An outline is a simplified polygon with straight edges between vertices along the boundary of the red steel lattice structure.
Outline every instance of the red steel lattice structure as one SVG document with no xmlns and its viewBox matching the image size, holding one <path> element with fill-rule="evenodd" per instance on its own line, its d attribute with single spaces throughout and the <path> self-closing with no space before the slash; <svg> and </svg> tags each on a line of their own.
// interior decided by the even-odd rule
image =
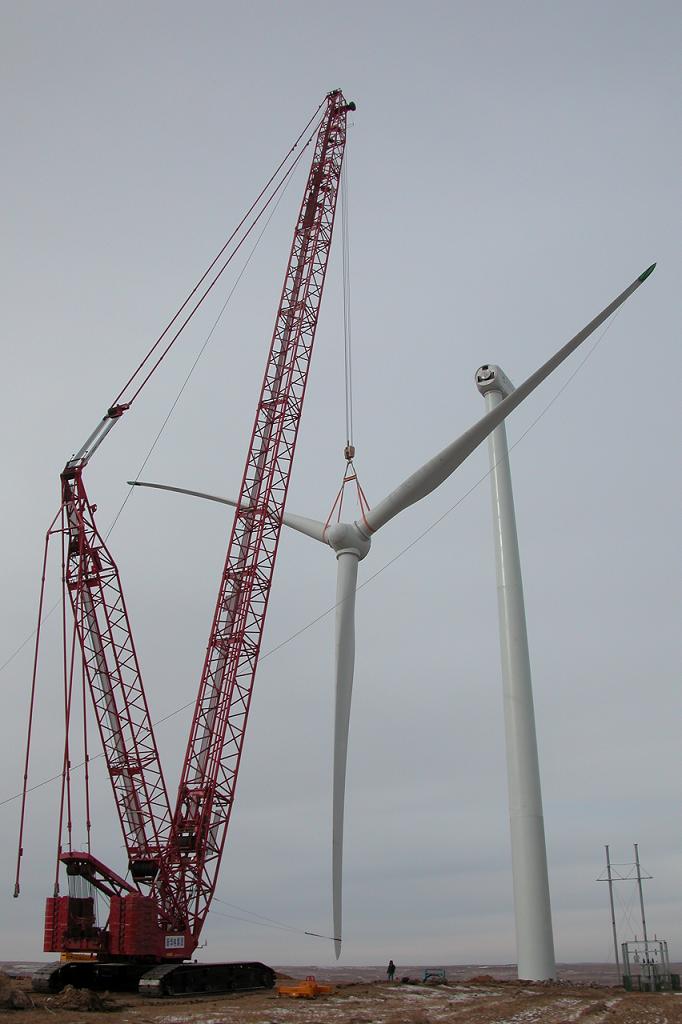
<svg viewBox="0 0 682 1024">
<path fill-rule="evenodd" d="M 132 885 L 86 852 L 58 850 L 70 876 L 81 875 L 111 898 L 108 926 L 96 928 L 90 899 L 56 895 L 47 902 L 45 950 L 84 951 L 156 961 L 187 959 L 195 949 L 212 900 L 230 818 L 305 393 L 331 243 L 346 136 L 347 111 L 354 109 L 337 89 L 329 94 L 316 137 L 313 158 L 297 221 L 223 572 L 175 807 L 171 812 L 118 571 L 97 528 L 82 476 L 89 459 L 128 405 L 114 405 L 62 474 L 62 525 L 50 531 L 61 533 L 65 545 L 64 580 L 74 617 L 75 630 L 125 841 Z M 66 673 L 69 709 L 76 662 L 74 647 Z"/>
<path fill-rule="evenodd" d="M 176 886 L 186 895 L 196 938 L 208 912 L 230 817 L 284 511 L 330 248 L 346 134 L 346 103 L 340 92 L 330 96 L 327 115 L 319 132 L 311 168 L 298 218 L 250 443 L 179 788 L 169 852 Z"/>
<path fill-rule="evenodd" d="M 117 567 L 95 525 L 94 512 L 87 498 L 80 469 L 75 469 L 72 477 L 66 470 L 62 480 L 68 549 L 65 576 L 86 675 L 90 690 L 129 859 L 132 865 L 146 859 L 158 860 L 168 840 L 171 818 L 168 798 Z"/>
</svg>

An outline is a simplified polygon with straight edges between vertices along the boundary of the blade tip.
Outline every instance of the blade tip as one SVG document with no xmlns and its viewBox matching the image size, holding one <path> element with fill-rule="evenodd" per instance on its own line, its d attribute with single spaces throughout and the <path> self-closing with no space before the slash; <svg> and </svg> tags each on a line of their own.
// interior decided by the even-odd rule
<svg viewBox="0 0 682 1024">
<path fill-rule="evenodd" d="M 646 280 L 653 272 L 657 264 L 653 263 L 650 267 L 645 270 L 639 277 L 638 279 L 640 283 Z"/>
</svg>

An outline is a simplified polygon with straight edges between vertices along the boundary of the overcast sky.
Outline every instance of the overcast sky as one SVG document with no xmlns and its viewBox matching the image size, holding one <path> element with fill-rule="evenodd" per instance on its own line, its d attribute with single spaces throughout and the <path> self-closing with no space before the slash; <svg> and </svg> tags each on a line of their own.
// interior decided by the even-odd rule
<svg viewBox="0 0 682 1024">
<path fill-rule="evenodd" d="M 614 861 L 630 862 L 636 841 L 646 870 L 647 924 L 682 958 L 679 807 L 680 513 L 679 383 L 681 6 L 676 2 L 300 3 L 4 1 L 0 7 L 2 141 L 2 428 L 5 481 L 0 662 L 10 657 L 35 626 L 43 535 L 58 505 L 58 472 L 90 431 L 329 89 L 339 86 L 358 106 L 349 123 L 348 161 L 356 465 L 371 504 L 484 412 L 472 375 L 481 362 L 498 361 L 515 383 L 523 379 L 655 260 L 657 271 L 623 307 L 582 369 L 577 354 L 508 421 L 517 509 L 533 673 L 557 959 L 607 960 L 612 950 L 606 886 L 596 883 L 609 842 Z M 500 672 L 487 452 L 485 446 L 439 491 L 386 527 L 360 568 L 356 673 L 347 790 L 344 963 L 512 962 L 515 958 Z M 263 650 L 255 691 L 236 803 L 214 907 L 204 934 L 211 958 L 256 958 L 274 963 L 332 963 L 333 945 L 302 932 L 329 934 L 333 617 L 298 632 L 335 602 L 334 555 L 305 538 L 288 534 L 281 544 Z M 154 719 L 165 717 L 194 698 L 231 520 L 221 507 L 140 491 L 129 501 L 112 534 Z M 289 190 L 144 472 L 148 478 L 229 494 L 237 492 L 305 168 Z M 340 483 L 345 439 L 340 245 L 329 270 L 288 509 L 324 520 Z M 21 899 L 11 899 L 19 803 L 0 802 L 1 958 L 42 958 L 43 901 L 53 887 L 59 788 L 52 782 L 30 796 Z M 87 472 L 102 529 L 110 525 L 227 293 L 231 279 L 100 451 Z M 58 773 L 61 755 L 58 614 L 46 622 L 30 783 Z M 20 791 L 31 660 L 29 643 L 1 673 L 2 802 Z M 93 765 L 95 855 L 123 873 L 125 861 L 102 760 Z M 186 710 L 157 729 L 170 790 L 175 790 L 189 722 Z M 617 895 L 620 939 L 639 933 L 634 886 L 622 884 Z M 60 592 L 57 560 L 49 568 L 48 607 Z M 245 921 L 251 912 L 291 926 L 291 931 Z"/>
</svg>

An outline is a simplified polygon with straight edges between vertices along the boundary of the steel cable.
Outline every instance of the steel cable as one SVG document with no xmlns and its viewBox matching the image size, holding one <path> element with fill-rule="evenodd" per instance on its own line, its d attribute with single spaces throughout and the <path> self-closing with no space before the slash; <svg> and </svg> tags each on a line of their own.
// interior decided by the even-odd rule
<svg viewBox="0 0 682 1024">
<path fill-rule="evenodd" d="M 147 354 L 116 397 L 111 405 L 117 405 L 127 390 L 146 364 L 197 291 L 216 265 L 247 220 L 298 146 L 307 131 L 318 115 L 324 103 L 323 100 L 296 140 L 239 223 L 204 273 L 160 335 Z M 186 324 L 213 286 L 214 282 L 204 294 L 162 355 L 129 401 L 130 405 L 166 354 Z M 309 138 L 295 162 L 296 164 L 311 141 Z"/>
<path fill-rule="evenodd" d="M 345 401 L 346 440 L 347 449 L 353 446 L 353 408 L 352 375 L 351 326 L 350 276 L 348 186 L 348 156 L 346 151 L 341 176 L 342 251 L 343 303 L 344 357 Z"/>
<path fill-rule="evenodd" d="M 291 176 L 312 138 L 311 136 L 280 184 L 281 191 L 233 286 L 190 369 L 137 474 L 136 479 L 143 470 L 152 454 L 181 396 L 212 337 L 224 312 L 249 264 L 291 181 Z M 33 629 L 0 666 L 0 674 L 36 635 L 37 630 Z M 131 487 L 114 517 L 104 537 L 105 543 L 109 538 L 122 512 L 130 497 L 133 488 Z M 43 624 L 60 605 L 62 599 L 58 599 L 49 609 L 40 621 L 39 626 Z"/>
</svg>

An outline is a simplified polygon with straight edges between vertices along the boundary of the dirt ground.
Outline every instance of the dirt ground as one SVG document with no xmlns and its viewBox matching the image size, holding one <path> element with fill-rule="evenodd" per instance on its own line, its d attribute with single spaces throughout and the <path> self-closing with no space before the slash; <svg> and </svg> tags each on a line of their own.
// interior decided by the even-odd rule
<svg viewBox="0 0 682 1024">
<path fill-rule="evenodd" d="M 677 994 L 650 994 L 628 993 L 621 989 L 571 983 L 533 984 L 482 977 L 438 985 L 377 982 L 339 984 L 331 995 L 308 1000 L 279 997 L 276 991 L 214 997 L 154 1000 L 130 994 L 111 995 L 74 991 L 48 996 L 31 993 L 29 979 L 22 979 L 0 986 L 0 994 L 6 997 L 10 988 L 29 1004 L 23 1009 L 0 1009 L 0 1019 L 25 1024 L 139 1024 L 321 1024 L 570 1024 L 682 1024 L 682 996 Z"/>
</svg>

